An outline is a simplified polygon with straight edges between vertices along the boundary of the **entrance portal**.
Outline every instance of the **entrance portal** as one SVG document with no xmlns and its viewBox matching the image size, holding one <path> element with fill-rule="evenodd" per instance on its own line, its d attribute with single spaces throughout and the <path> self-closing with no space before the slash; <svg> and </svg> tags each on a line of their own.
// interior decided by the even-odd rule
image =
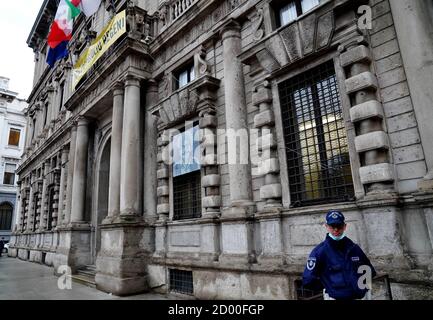
<svg viewBox="0 0 433 320">
<path fill-rule="evenodd" d="M 111 138 L 106 142 L 100 157 L 99 160 L 99 164 L 97 174 L 97 190 L 96 211 L 96 215 L 93 220 L 93 224 L 95 229 L 94 238 L 94 245 L 92 254 L 93 258 L 93 263 L 95 263 L 97 255 L 100 249 L 101 243 L 101 232 L 99 226 L 107 215 L 108 211 L 109 180 L 110 156 L 111 142 Z"/>
</svg>

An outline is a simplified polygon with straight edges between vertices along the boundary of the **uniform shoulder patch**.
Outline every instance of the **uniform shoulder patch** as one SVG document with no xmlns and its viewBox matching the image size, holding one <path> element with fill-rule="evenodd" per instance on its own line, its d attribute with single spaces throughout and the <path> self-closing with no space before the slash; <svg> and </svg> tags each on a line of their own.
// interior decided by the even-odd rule
<svg viewBox="0 0 433 320">
<path fill-rule="evenodd" d="M 316 258 L 314 257 L 309 257 L 307 261 L 307 268 L 310 272 L 311 271 L 315 268 L 316 264 Z"/>
</svg>

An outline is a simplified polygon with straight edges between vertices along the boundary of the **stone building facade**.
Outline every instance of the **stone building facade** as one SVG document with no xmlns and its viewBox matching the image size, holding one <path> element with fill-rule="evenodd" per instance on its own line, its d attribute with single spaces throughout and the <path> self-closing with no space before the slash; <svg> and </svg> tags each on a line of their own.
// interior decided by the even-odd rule
<svg viewBox="0 0 433 320">
<path fill-rule="evenodd" d="M 27 104 L 25 100 L 18 98 L 18 93 L 9 90 L 9 79 L 5 77 L 0 76 L 0 240 L 9 242 L 12 231 L 14 218 L 16 213 L 17 181 L 18 180 L 15 172 L 21 158 L 24 148 L 26 122 L 26 118 L 24 114 Z"/>
<path fill-rule="evenodd" d="M 324 238 L 324 213 L 330 209 L 343 210 L 349 223 L 348 235 L 365 250 L 380 273 L 389 274 L 395 299 L 432 298 L 433 196 L 433 150 L 431 78 L 433 74 L 432 1 L 388 0 L 328 0 L 262 1 L 230 0 L 104 1 L 95 17 L 76 19 L 68 58 L 49 70 L 45 63 L 46 37 L 56 1 L 45 0 L 27 42 L 36 54 L 35 86 L 29 98 L 28 136 L 24 158 L 19 168 L 21 209 L 18 215 L 10 256 L 54 266 L 69 265 L 74 273 L 94 264 L 96 288 L 122 296 L 148 290 L 159 292 L 177 291 L 208 299 L 295 299 L 297 284 L 310 250 Z M 115 14 L 126 9 L 128 32 L 109 49 L 72 91 L 70 70 L 82 51 Z M 185 159 L 197 150 L 199 160 L 182 164 L 178 157 Z"/>
</svg>

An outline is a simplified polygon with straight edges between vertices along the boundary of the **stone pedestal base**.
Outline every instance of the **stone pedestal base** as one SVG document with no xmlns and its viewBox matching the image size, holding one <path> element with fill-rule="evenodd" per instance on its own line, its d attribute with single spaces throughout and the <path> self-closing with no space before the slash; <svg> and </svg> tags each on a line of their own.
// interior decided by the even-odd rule
<svg viewBox="0 0 433 320">
<path fill-rule="evenodd" d="M 427 179 L 429 180 L 424 179 L 420 181 L 419 181 L 417 186 L 419 190 L 419 191 L 424 192 L 433 192 L 433 179 Z"/>
<path fill-rule="evenodd" d="M 291 298 L 289 280 L 286 275 L 275 275 L 259 273 L 234 272 L 230 272 L 207 270 L 195 270 L 193 275 L 194 283 L 194 296 L 199 299 L 236 299 L 247 300 L 268 299 L 286 300 Z"/>
<path fill-rule="evenodd" d="M 225 266 L 223 267 L 230 268 L 230 267 L 237 268 L 244 268 L 249 264 L 254 263 L 258 260 L 257 259 L 254 253 L 248 254 L 244 254 L 226 253 L 222 253 L 219 257 L 219 262 Z"/>
<path fill-rule="evenodd" d="M 149 291 L 147 284 L 147 276 L 140 276 L 128 278 L 121 278 L 108 275 L 100 273 L 97 273 L 95 277 L 96 287 L 97 289 L 105 292 L 112 293 L 118 296 L 122 296 L 127 295 L 136 294 L 144 292 Z"/>
<path fill-rule="evenodd" d="M 8 257 L 16 258 L 18 255 L 18 249 L 14 248 L 9 248 L 8 253 Z"/>
<path fill-rule="evenodd" d="M 384 207 L 364 208 L 362 212 L 366 229 L 366 236 L 368 247 L 369 257 L 373 258 L 378 268 L 388 268 L 405 270 L 409 270 L 413 264 L 406 251 L 404 244 L 402 225 L 403 225 L 401 214 L 398 208 L 393 206 Z"/>
<path fill-rule="evenodd" d="M 18 258 L 22 260 L 29 260 L 30 256 L 30 251 L 26 249 L 18 249 Z"/>
<path fill-rule="evenodd" d="M 219 258 L 219 262 L 226 264 L 252 263 L 256 262 L 255 252 L 253 252 L 254 245 L 253 234 L 254 225 L 246 221 L 238 220 L 232 220 L 232 221 L 221 222 L 221 241 L 222 253 Z"/>
<path fill-rule="evenodd" d="M 90 226 L 85 224 L 76 224 L 59 230 L 59 245 L 53 259 L 54 272 L 57 274 L 58 267 L 62 265 L 66 265 L 70 267 L 73 273 L 75 273 L 77 269 L 91 263 L 90 238 Z"/>
<path fill-rule="evenodd" d="M 146 251 L 150 251 L 153 248 L 148 248 L 148 239 L 151 232 L 140 225 L 129 223 L 101 225 L 101 248 L 98 254 L 96 262 L 96 268 L 97 272 L 95 278 L 97 289 L 115 294 L 120 296 L 138 293 L 148 291 L 147 276 L 145 265 L 145 259 Z"/>
<path fill-rule="evenodd" d="M 277 268 L 283 266 L 285 263 L 285 259 L 283 255 L 281 254 L 277 255 L 263 254 L 262 254 L 257 257 L 257 259 L 258 263 L 263 266 L 268 266 L 272 268 Z"/>
<path fill-rule="evenodd" d="M 29 261 L 33 262 L 42 263 L 42 251 L 35 250 L 31 250 L 30 253 L 30 257 Z"/>
<path fill-rule="evenodd" d="M 47 252 L 45 256 L 44 263 L 45 265 L 49 266 L 53 266 L 54 259 L 55 255 L 55 252 Z"/>
</svg>

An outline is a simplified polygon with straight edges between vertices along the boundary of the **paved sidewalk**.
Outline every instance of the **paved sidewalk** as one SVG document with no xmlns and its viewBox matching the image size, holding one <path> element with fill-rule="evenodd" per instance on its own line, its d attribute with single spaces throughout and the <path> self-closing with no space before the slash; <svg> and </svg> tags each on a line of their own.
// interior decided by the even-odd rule
<svg viewBox="0 0 433 320">
<path fill-rule="evenodd" d="M 136 295 L 128 297 L 119 297 L 105 293 L 93 288 L 77 283 L 73 282 L 70 290 L 62 290 L 58 288 L 57 283 L 58 279 L 53 273 L 53 268 L 35 263 L 24 261 L 14 258 L 9 258 L 4 254 L 0 259 L 0 300 L 162 300 L 181 299 L 176 296 L 156 294 L 152 293 Z"/>
</svg>

